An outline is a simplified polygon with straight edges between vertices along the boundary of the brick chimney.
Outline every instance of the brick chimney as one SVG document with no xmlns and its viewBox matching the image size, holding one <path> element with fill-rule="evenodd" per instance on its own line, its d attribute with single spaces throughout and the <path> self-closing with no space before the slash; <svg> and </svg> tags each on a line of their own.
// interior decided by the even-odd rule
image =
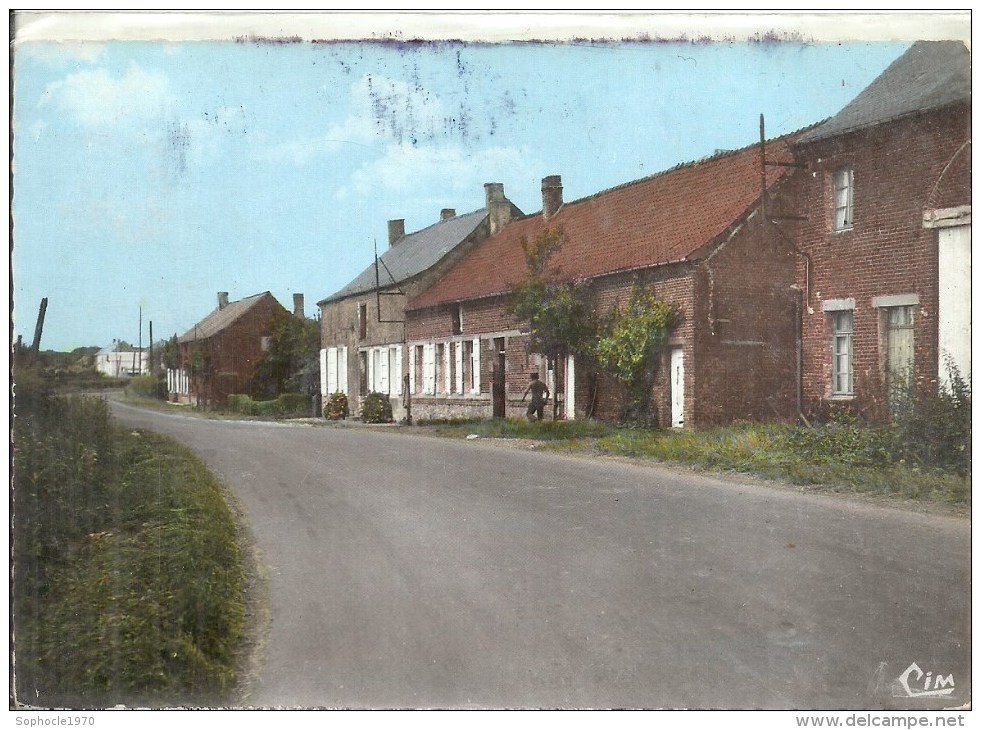
<svg viewBox="0 0 981 730">
<path fill-rule="evenodd" d="M 388 232 L 389 246 L 391 247 L 395 245 L 399 240 L 405 236 L 405 223 L 404 219 L 388 220 Z"/>
<path fill-rule="evenodd" d="M 217 302 L 219 310 L 223 309 L 228 306 L 229 302 L 229 292 L 217 292 Z"/>
<path fill-rule="evenodd" d="M 450 219 L 456 216 L 456 210 L 452 208 L 445 208 L 441 210 L 440 216 L 440 220 L 443 221 Z"/>
<path fill-rule="evenodd" d="M 486 206 L 490 228 L 490 235 L 494 235 L 501 229 L 510 222 L 512 215 L 511 204 L 504 194 L 504 187 L 502 183 L 485 183 Z"/>
<path fill-rule="evenodd" d="M 543 217 L 547 220 L 556 214 L 563 204 L 563 192 L 561 176 L 557 175 L 551 175 L 542 179 L 542 209 Z"/>
<path fill-rule="evenodd" d="M 304 295 L 301 293 L 293 293 L 293 313 L 296 318 L 304 318 Z"/>
</svg>

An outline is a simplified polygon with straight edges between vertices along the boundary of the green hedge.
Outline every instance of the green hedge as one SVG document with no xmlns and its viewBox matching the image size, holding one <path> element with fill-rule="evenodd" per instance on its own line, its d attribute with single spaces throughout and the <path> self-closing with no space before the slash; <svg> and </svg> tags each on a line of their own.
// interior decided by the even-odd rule
<svg viewBox="0 0 981 730">
<path fill-rule="evenodd" d="M 166 400 L 168 395 L 166 379 L 152 375 L 142 375 L 133 377 L 128 383 L 125 388 L 126 394 L 133 397 Z"/>
<path fill-rule="evenodd" d="M 228 401 L 228 408 L 234 413 L 251 416 L 268 417 L 303 417 L 310 416 L 312 408 L 310 396 L 300 393 L 285 393 L 273 400 L 261 401 L 253 400 L 250 396 L 242 394 L 230 395 Z"/>
</svg>

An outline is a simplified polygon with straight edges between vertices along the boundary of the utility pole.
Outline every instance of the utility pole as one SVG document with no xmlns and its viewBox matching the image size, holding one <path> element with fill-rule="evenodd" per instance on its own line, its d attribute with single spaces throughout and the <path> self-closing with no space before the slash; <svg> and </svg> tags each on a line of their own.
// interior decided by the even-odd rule
<svg viewBox="0 0 981 730">
<path fill-rule="evenodd" d="M 39 350 L 48 300 L 45 296 L 41 301 L 35 331 L 34 337 L 31 349 L 31 358 L 32 362 L 36 361 L 39 354 Z"/>
</svg>

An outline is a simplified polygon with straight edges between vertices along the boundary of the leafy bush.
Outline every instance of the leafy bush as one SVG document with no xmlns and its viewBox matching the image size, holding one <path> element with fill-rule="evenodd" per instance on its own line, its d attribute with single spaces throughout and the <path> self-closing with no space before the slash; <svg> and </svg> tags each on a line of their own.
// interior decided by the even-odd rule
<svg viewBox="0 0 981 730">
<path fill-rule="evenodd" d="M 911 464 L 936 468 L 963 475 L 971 474 L 971 450 L 972 416 L 971 387 L 954 366 L 948 363 L 950 386 L 935 394 L 913 394 L 897 400 L 894 406 L 895 414 L 893 425 L 894 456 Z"/>
<path fill-rule="evenodd" d="M 882 467 L 893 463 L 893 432 L 889 427 L 875 426 L 865 423 L 858 415 L 845 411 L 839 411 L 828 422 L 811 428 L 799 428 L 792 431 L 786 441 L 786 448 L 803 461 L 815 464 L 840 464 L 859 467 Z"/>
<path fill-rule="evenodd" d="M 361 409 L 361 421 L 367 423 L 389 423 L 393 421 L 393 413 L 391 403 L 389 397 L 383 393 L 372 392 L 366 397 Z"/>
<path fill-rule="evenodd" d="M 290 392 L 281 394 L 277 400 L 284 414 L 301 415 L 309 415 L 311 407 L 311 396 L 303 393 Z"/>
<path fill-rule="evenodd" d="M 133 377 L 127 385 L 125 390 L 127 395 L 134 397 L 152 399 L 167 400 L 167 386 L 166 379 L 152 375 L 142 375 Z"/>
<path fill-rule="evenodd" d="M 249 396 L 245 394 L 233 394 L 228 396 L 228 408 L 234 413 L 251 416 L 258 415 L 258 410 L 257 403 Z"/>
<path fill-rule="evenodd" d="M 349 405 L 347 395 L 341 392 L 336 392 L 331 394 L 323 410 L 324 417 L 330 420 L 341 420 L 347 418 L 349 414 Z"/>
</svg>

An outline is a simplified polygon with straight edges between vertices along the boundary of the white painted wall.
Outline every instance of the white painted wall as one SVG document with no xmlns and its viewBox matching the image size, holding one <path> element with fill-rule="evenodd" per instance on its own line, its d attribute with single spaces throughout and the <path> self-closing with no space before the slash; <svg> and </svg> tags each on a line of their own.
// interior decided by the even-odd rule
<svg viewBox="0 0 981 730">
<path fill-rule="evenodd" d="M 971 373 L 971 225 L 966 225 L 939 228 L 939 357 L 938 370 L 942 387 L 949 385 L 948 358 L 957 368 L 962 376 L 969 382 Z"/>
</svg>

